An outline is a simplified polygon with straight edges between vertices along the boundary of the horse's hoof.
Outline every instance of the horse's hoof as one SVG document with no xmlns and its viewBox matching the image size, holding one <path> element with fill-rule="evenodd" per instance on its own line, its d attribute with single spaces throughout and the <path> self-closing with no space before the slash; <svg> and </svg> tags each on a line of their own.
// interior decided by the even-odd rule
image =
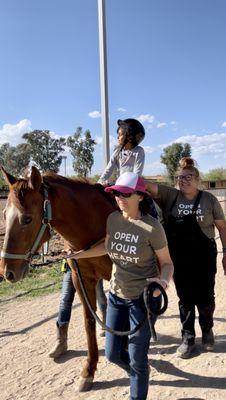
<svg viewBox="0 0 226 400">
<path fill-rule="evenodd" d="M 89 378 L 81 378 L 79 384 L 78 388 L 78 392 L 86 392 L 91 390 L 93 385 L 93 379 L 95 378 L 91 377 L 87 377 Z"/>
</svg>

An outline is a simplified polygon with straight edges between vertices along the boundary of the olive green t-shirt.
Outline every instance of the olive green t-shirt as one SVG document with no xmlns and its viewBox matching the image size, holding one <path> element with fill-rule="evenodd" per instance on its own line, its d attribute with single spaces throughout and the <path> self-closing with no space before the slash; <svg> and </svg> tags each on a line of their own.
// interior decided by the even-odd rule
<svg viewBox="0 0 226 400">
<path fill-rule="evenodd" d="M 159 250 L 167 245 L 165 233 L 159 221 L 148 215 L 144 215 L 138 220 L 126 220 L 118 210 L 109 215 L 107 222 L 107 234 L 110 236 L 107 244 L 107 250 L 113 264 L 112 274 L 110 284 L 110 291 L 118 297 L 128 299 L 134 299 L 139 297 L 147 283 L 146 279 L 150 277 L 154 277 L 159 275 L 155 250 Z"/>
<path fill-rule="evenodd" d="M 215 238 L 214 227 L 214 220 L 223 220 L 225 219 L 223 211 L 221 206 L 219 202 L 215 196 L 207 191 L 203 191 L 200 201 L 196 210 L 196 216 L 200 227 L 205 235 L 210 238 Z M 158 196 L 159 204 L 162 209 L 163 217 L 166 222 L 170 212 L 170 209 L 177 195 L 178 195 L 177 200 L 172 209 L 171 214 L 176 217 L 180 217 L 185 216 L 191 214 L 196 198 L 189 200 L 184 197 L 181 191 L 175 188 L 170 187 L 163 185 L 158 185 Z"/>
</svg>

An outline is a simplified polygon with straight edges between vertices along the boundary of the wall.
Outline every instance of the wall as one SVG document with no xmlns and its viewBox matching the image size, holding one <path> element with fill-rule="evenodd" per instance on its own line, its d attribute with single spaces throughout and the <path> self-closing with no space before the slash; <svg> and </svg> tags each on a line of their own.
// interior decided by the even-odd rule
<svg viewBox="0 0 226 400">
<path fill-rule="evenodd" d="M 222 207 L 225 215 L 226 215 L 226 188 L 221 188 L 223 189 L 218 188 L 218 189 L 205 190 L 211 193 L 215 196 L 216 196 L 218 200 L 219 200 Z"/>
</svg>

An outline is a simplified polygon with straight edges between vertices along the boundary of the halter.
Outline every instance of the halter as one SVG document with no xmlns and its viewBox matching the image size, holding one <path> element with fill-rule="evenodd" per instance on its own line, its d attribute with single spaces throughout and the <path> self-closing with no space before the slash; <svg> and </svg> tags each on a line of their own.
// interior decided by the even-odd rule
<svg viewBox="0 0 226 400">
<path fill-rule="evenodd" d="M 50 222 L 52 219 L 52 209 L 51 204 L 48 198 L 48 192 L 46 187 L 44 185 L 44 192 L 43 215 L 42 224 L 40 228 L 39 232 L 31 249 L 27 253 L 23 254 L 18 254 L 8 253 L 2 250 L 0 256 L 1 254 L 1 258 L 13 259 L 30 260 L 34 255 L 37 249 L 47 227 L 51 229 L 51 225 Z"/>
</svg>

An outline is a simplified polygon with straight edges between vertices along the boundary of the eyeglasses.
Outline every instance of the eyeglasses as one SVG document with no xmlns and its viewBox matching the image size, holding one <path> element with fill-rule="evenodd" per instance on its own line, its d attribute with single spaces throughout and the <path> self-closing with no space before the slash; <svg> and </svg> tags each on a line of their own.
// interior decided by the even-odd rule
<svg viewBox="0 0 226 400">
<path fill-rule="evenodd" d="M 123 193 L 116 190 L 113 190 L 112 193 L 115 197 L 121 197 L 119 196 L 126 198 L 127 198 L 131 197 L 134 193 L 135 192 L 131 193 Z"/>
<path fill-rule="evenodd" d="M 193 174 L 187 174 L 185 175 L 179 175 L 175 178 L 178 178 L 176 179 L 180 181 L 184 180 L 188 182 L 190 182 L 195 175 Z"/>
</svg>

